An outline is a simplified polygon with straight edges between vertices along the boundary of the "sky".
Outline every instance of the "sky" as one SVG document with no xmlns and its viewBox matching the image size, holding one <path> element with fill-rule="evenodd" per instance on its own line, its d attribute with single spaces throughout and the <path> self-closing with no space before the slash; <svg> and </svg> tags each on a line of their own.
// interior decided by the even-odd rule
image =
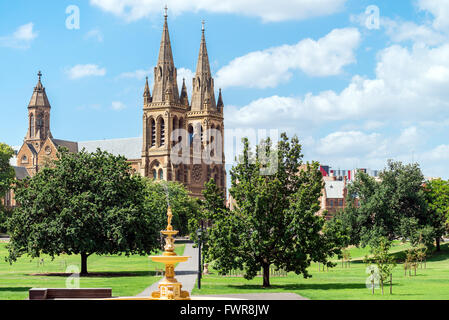
<svg viewBox="0 0 449 320">
<path fill-rule="evenodd" d="M 304 161 L 316 160 L 335 169 L 349 169 L 360 168 L 383 169 L 388 159 L 419 163 L 425 176 L 449 178 L 449 1 L 433 0 L 277 0 L 128 0 L 38 1 L 0 1 L 0 141 L 14 146 L 21 145 L 27 129 L 27 107 L 40 69 L 43 74 L 42 80 L 52 106 L 51 127 L 54 138 L 76 141 L 137 137 L 142 135 L 142 113 L 145 76 L 149 76 L 152 85 L 152 71 L 157 61 L 163 23 L 164 5 L 168 5 L 168 20 L 175 64 L 178 70 L 178 81 L 185 77 L 189 91 L 195 71 L 201 37 L 201 21 L 205 19 L 206 37 L 216 91 L 222 87 L 225 109 L 225 128 L 232 132 L 254 132 L 258 130 L 275 130 L 298 136 L 303 147 Z"/>
</svg>

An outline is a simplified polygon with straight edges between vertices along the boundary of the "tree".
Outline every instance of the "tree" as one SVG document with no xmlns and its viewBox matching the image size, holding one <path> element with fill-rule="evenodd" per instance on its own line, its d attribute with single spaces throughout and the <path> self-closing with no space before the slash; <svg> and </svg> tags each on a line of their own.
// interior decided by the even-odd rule
<svg viewBox="0 0 449 320">
<path fill-rule="evenodd" d="M 135 254 L 146 255 L 159 248 L 157 238 L 159 231 L 155 229 L 156 225 L 154 215 L 146 211 L 144 206 L 145 186 L 141 177 L 133 174 L 131 168 L 124 157 L 119 157 L 99 150 L 95 153 L 82 152 L 74 154 L 60 148 L 57 160 L 53 162 L 51 167 L 46 167 L 39 171 L 33 178 L 18 182 L 15 192 L 19 205 L 7 222 L 11 238 L 9 245 L 9 263 L 13 262 L 24 253 L 34 258 L 44 253 L 53 257 L 64 253 L 69 255 L 76 254 L 81 255 L 81 275 L 87 275 L 87 259 L 92 254 Z"/>
<path fill-rule="evenodd" d="M 13 149 L 6 144 L 0 143 L 0 195 L 3 196 L 11 187 L 15 174 L 13 169 L 10 164 L 10 159 L 13 157 L 14 153 Z"/>
<path fill-rule="evenodd" d="M 338 216 L 351 238 L 351 244 L 364 246 L 369 245 L 378 246 L 380 238 L 385 237 L 391 240 L 400 238 L 405 239 L 418 239 L 420 234 L 427 232 L 423 228 L 429 225 L 427 204 L 423 187 L 424 177 L 418 165 L 414 164 L 405 165 L 400 162 L 388 161 L 387 168 L 380 173 L 380 182 L 362 172 L 357 173 L 355 181 L 348 186 L 347 208 Z"/>
<path fill-rule="evenodd" d="M 0 232 L 4 231 L 4 225 L 7 214 L 6 208 L 2 205 L 1 200 L 6 193 L 10 190 L 14 180 L 15 174 L 13 169 L 10 164 L 10 159 L 13 157 L 14 153 L 13 149 L 6 144 L 0 143 Z"/>
<path fill-rule="evenodd" d="M 157 221 L 156 230 L 162 230 L 166 228 L 167 224 L 167 215 L 168 203 L 172 207 L 173 215 L 172 223 L 175 230 L 180 231 L 179 235 L 184 235 L 188 234 L 188 221 L 189 217 L 194 215 L 198 209 L 198 207 L 195 200 L 190 197 L 188 192 L 182 184 L 174 182 L 160 182 L 149 179 L 145 179 L 146 183 L 146 189 L 145 204 L 147 209 L 156 217 Z"/>
<path fill-rule="evenodd" d="M 236 210 L 228 212 L 219 205 L 222 199 L 216 197 L 206 198 L 206 204 L 213 213 L 212 226 L 209 231 L 209 239 L 208 258 L 214 260 L 214 266 L 222 275 L 233 269 L 244 270 L 245 279 L 252 279 L 263 268 L 263 287 L 270 287 L 270 266 L 303 275 L 306 278 L 310 276 L 307 270 L 312 261 L 320 262 L 331 267 L 335 266 L 328 258 L 339 252 L 338 244 L 333 243 L 327 232 L 323 231 L 325 220 L 317 214 L 320 209 L 319 199 L 324 185 L 318 163 L 306 164 L 301 170 L 302 160 L 301 146 L 297 137 L 290 139 L 283 133 L 275 149 L 269 139 L 257 146 L 254 156 L 250 151 L 248 139 L 243 139 L 244 150 L 237 165 L 232 168 L 231 173 L 232 186 L 229 191 L 236 202 Z"/>
<path fill-rule="evenodd" d="M 428 205 L 429 211 L 428 222 L 432 227 L 434 231 L 433 235 L 436 243 L 437 251 L 440 251 L 440 241 L 442 236 L 447 232 L 447 228 L 449 223 L 449 181 L 445 181 L 441 179 L 431 181 L 427 182 L 424 188 Z"/>
<path fill-rule="evenodd" d="M 392 242 L 386 237 L 381 237 L 378 241 L 378 245 L 371 248 L 372 257 L 366 257 L 365 261 L 369 263 L 375 263 L 377 267 L 378 275 L 380 282 L 382 292 L 382 296 L 384 293 L 384 284 L 388 281 L 389 277 L 391 282 L 392 271 L 395 267 L 396 263 L 393 256 L 391 256 L 389 252 L 391 247 Z M 390 294 L 391 292 L 392 284 L 390 281 Z"/>
</svg>

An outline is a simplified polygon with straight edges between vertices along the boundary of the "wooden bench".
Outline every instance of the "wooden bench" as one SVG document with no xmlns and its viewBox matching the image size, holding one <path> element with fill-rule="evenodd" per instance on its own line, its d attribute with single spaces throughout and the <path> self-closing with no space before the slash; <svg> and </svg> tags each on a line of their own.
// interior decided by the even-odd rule
<svg viewBox="0 0 449 320">
<path fill-rule="evenodd" d="M 38 288 L 34 288 L 29 290 L 29 300 L 41 300 L 64 299 L 95 299 L 112 298 L 112 288 L 99 288 L 65 289 L 56 289 Z"/>
</svg>

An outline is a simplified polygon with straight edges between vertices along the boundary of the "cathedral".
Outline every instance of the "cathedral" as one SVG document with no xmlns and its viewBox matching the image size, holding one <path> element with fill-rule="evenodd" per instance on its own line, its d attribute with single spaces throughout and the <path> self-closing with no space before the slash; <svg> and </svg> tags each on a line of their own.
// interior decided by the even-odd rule
<svg viewBox="0 0 449 320">
<path fill-rule="evenodd" d="M 155 180 L 174 181 L 184 184 L 192 196 L 201 198 L 204 184 L 212 178 L 221 189 L 226 193 L 226 178 L 224 148 L 223 98 L 220 89 L 216 100 L 206 43 L 204 23 L 203 24 L 196 74 L 193 80 L 192 96 L 189 102 L 185 79 L 180 92 L 177 83 L 177 70 L 174 63 L 166 12 L 158 60 L 154 70 L 154 86 L 151 92 L 147 76 L 143 97 L 143 137 L 135 138 L 77 142 L 55 139 L 51 132 L 50 124 L 51 106 L 42 82 L 42 73 L 38 72 L 38 82 L 34 89 L 28 108 L 28 130 L 22 146 L 17 152 L 17 166 L 32 176 L 50 160 L 56 159 L 57 149 L 62 146 L 75 153 L 84 149 L 89 152 L 95 152 L 97 148 L 118 155 L 125 156 L 135 172 Z"/>
</svg>

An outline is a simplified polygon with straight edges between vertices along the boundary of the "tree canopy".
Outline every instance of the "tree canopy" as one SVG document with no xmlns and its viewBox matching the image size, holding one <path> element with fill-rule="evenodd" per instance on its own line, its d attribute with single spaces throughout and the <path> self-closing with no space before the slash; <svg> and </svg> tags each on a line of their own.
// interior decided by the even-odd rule
<svg viewBox="0 0 449 320">
<path fill-rule="evenodd" d="M 124 157 L 114 155 L 98 150 L 94 153 L 81 152 L 77 153 L 70 153 L 65 149 L 59 149 L 58 160 L 54 161 L 51 166 L 43 168 L 33 178 L 18 182 L 15 192 L 19 205 L 7 222 L 11 238 L 9 245 L 9 262 L 14 262 L 20 255 L 27 254 L 33 257 L 38 257 L 42 254 L 53 256 L 63 254 L 81 254 L 81 274 L 87 274 L 87 257 L 93 253 L 101 255 L 108 254 L 148 254 L 159 248 L 157 224 L 154 215 L 145 210 L 145 184 L 141 177 L 133 174 L 131 168 Z"/>
<path fill-rule="evenodd" d="M 307 270 L 312 261 L 318 261 L 332 267 L 329 257 L 341 252 L 339 246 L 326 231 L 324 218 L 317 215 L 320 209 L 319 199 L 323 188 L 323 181 L 318 162 L 303 166 L 301 148 L 297 137 L 290 139 L 283 133 L 277 146 L 273 147 L 269 139 L 257 145 L 254 156 L 251 152 L 248 140 L 244 138 L 244 150 L 237 165 L 232 168 L 231 173 L 232 186 L 229 191 L 236 203 L 236 209 L 230 212 L 222 205 L 224 201 L 223 194 L 209 183 L 205 190 L 205 203 L 203 211 L 212 222 L 212 226 L 208 231 L 208 247 L 207 252 L 208 260 L 213 260 L 216 268 L 223 274 L 233 269 L 243 269 L 247 279 L 254 278 L 261 269 L 263 269 L 263 287 L 270 287 L 270 266 L 301 274 L 306 278 L 310 276 Z"/>
<path fill-rule="evenodd" d="M 191 198 L 184 185 L 176 182 L 164 182 L 154 181 L 150 179 L 146 179 L 146 186 L 145 207 L 156 217 L 156 230 L 162 230 L 166 228 L 168 203 L 172 207 L 173 215 L 172 223 L 174 228 L 179 231 L 179 235 L 188 235 L 188 220 L 190 216 L 195 216 L 198 209 L 198 205 L 195 199 Z"/>
<path fill-rule="evenodd" d="M 10 189 L 15 175 L 14 170 L 10 164 L 10 159 L 14 156 L 14 152 L 12 148 L 6 144 L 0 143 L 0 198 Z"/>
<path fill-rule="evenodd" d="M 436 215 L 432 213 L 429 206 L 430 194 L 426 194 L 424 185 L 425 179 L 418 164 L 404 164 L 400 162 L 388 161 L 387 166 L 381 173 L 378 181 L 362 172 L 357 173 L 355 181 L 348 186 L 347 207 L 334 218 L 342 223 L 343 228 L 350 237 L 349 244 L 366 246 L 367 245 L 378 246 L 379 239 L 385 237 L 389 240 L 399 239 L 408 240 L 414 243 L 424 238 L 429 246 L 433 244 L 433 240 L 442 236 L 441 229 Z"/>
</svg>

